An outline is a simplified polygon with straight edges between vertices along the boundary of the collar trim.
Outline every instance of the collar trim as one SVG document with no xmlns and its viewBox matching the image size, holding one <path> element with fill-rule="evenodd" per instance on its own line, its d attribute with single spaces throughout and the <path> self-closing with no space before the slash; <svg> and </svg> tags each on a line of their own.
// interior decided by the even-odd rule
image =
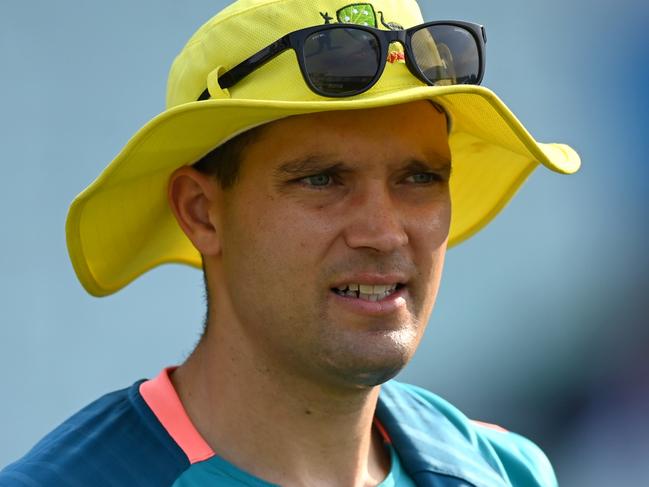
<svg viewBox="0 0 649 487">
<path fill-rule="evenodd" d="M 171 382 L 170 375 L 177 367 L 170 367 L 163 370 L 156 378 L 143 382 L 139 387 L 139 393 L 164 428 L 188 458 L 189 462 L 193 464 L 203 461 L 215 456 L 215 453 L 196 429 L 186 412 Z"/>
</svg>

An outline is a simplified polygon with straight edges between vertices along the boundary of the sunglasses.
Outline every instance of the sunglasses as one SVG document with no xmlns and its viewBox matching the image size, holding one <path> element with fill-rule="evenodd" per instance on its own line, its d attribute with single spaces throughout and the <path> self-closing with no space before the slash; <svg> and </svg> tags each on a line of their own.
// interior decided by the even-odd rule
<svg viewBox="0 0 649 487">
<path fill-rule="evenodd" d="M 433 21 L 404 30 L 382 30 L 367 26 L 347 24 L 328 24 L 306 28 L 289 33 L 221 75 L 218 79 L 221 88 L 228 89 L 287 49 L 294 49 L 300 69 L 306 83 L 313 92 L 324 97 L 347 97 L 360 94 L 368 90 L 379 80 L 387 62 L 404 61 L 411 73 L 423 82 L 430 85 L 479 84 L 484 76 L 486 32 L 482 25 L 460 21 Z M 405 53 L 391 50 L 390 45 L 395 42 L 401 44 Z M 205 100 L 210 98 L 209 90 L 205 90 L 197 100 Z"/>
</svg>

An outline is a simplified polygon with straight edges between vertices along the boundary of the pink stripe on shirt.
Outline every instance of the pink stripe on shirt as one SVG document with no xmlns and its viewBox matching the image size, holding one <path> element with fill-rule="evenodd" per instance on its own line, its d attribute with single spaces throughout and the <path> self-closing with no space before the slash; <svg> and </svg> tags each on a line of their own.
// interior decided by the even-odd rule
<svg viewBox="0 0 649 487">
<path fill-rule="evenodd" d="M 192 464 L 206 460 L 214 456 L 214 452 L 198 432 L 188 416 L 174 388 L 169 375 L 176 367 L 170 367 L 163 370 L 156 378 L 144 382 L 139 386 L 139 391 L 146 403 L 169 434 L 186 455 Z"/>
</svg>

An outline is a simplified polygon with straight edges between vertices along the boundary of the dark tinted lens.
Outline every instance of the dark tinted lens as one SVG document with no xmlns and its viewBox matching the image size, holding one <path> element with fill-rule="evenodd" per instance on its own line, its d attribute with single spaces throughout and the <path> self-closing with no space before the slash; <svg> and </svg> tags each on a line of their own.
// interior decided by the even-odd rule
<svg viewBox="0 0 649 487">
<path fill-rule="evenodd" d="M 414 33 L 411 40 L 411 45 L 415 61 L 425 76 L 432 84 L 439 85 L 462 84 L 478 84 L 480 72 L 480 62 L 477 42 L 471 33 L 463 27 L 448 25 L 436 25 L 424 28 Z"/>
<path fill-rule="evenodd" d="M 340 96 L 353 95 L 365 90 L 376 76 L 380 63 L 380 51 L 378 40 L 370 33 L 356 28 L 343 27 L 321 31 L 313 34 L 305 41 L 303 54 L 307 74 L 315 88 L 325 95 Z"/>
</svg>

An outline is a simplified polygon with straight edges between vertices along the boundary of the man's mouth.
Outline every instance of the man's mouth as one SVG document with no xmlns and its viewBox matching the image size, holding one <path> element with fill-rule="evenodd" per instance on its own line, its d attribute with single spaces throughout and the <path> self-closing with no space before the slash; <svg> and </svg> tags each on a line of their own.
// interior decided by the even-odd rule
<svg viewBox="0 0 649 487">
<path fill-rule="evenodd" d="M 340 296 L 375 302 L 386 298 L 393 294 L 404 287 L 404 285 L 400 283 L 396 283 L 387 285 L 378 285 L 356 284 L 352 283 L 332 288 L 332 291 Z"/>
</svg>

